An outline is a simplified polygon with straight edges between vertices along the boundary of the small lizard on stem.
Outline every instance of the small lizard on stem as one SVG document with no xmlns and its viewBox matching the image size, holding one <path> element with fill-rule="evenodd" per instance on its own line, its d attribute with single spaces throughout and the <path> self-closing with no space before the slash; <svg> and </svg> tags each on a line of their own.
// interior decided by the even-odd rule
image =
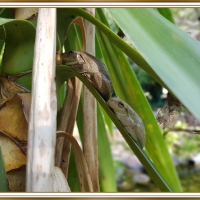
<svg viewBox="0 0 200 200">
<path fill-rule="evenodd" d="M 63 53 L 61 54 L 62 60 L 62 64 L 70 66 L 87 78 L 91 83 L 97 90 L 106 101 L 112 96 L 114 92 L 113 87 L 110 76 L 107 69 L 102 61 L 101 61 L 95 57 L 85 52 L 73 50 L 67 53 Z"/>
</svg>

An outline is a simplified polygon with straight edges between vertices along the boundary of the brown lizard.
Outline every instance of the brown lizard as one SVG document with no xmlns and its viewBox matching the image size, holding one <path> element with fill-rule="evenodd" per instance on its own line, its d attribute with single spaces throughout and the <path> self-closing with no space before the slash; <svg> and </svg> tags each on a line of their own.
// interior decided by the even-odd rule
<svg viewBox="0 0 200 200">
<path fill-rule="evenodd" d="M 73 67 L 76 71 L 80 73 L 88 79 L 91 83 L 97 90 L 106 101 L 112 96 L 114 92 L 113 87 L 110 76 L 107 69 L 102 61 L 101 61 L 95 57 L 85 52 L 73 50 L 67 53 L 62 53 L 61 56 L 62 60 L 62 64 L 67 65 Z"/>
</svg>

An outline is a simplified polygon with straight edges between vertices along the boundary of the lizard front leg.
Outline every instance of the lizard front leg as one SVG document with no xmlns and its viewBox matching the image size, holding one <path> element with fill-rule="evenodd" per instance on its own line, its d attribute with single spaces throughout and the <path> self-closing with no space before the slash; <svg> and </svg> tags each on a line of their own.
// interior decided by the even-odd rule
<svg viewBox="0 0 200 200">
<path fill-rule="evenodd" d="M 93 82 L 91 80 L 91 75 L 87 73 L 81 73 L 83 76 L 87 78 L 89 82 Z"/>
</svg>

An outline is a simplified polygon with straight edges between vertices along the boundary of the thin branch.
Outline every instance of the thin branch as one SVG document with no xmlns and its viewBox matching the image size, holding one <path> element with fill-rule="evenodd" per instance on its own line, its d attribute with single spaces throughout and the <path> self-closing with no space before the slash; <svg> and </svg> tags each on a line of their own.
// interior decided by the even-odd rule
<svg viewBox="0 0 200 200">
<path fill-rule="evenodd" d="M 200 135 L 200 130 L 185 129 L 179 128 L 170 128 L 165 130 L 164 130 L 163 134 L 164 138 L 167 134 L 167 133 L 172 131 L 175 132 L 187 132 L 192 134 L 196 134 Z"/>
</svg>

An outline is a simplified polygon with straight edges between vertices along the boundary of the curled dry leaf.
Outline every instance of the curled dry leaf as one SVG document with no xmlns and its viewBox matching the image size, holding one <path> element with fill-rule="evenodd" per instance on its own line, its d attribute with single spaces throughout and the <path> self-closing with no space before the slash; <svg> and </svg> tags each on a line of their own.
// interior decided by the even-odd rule
<svg viewBox="0 0 200 200">
<path fill-rule="evenodd" d="M 26 164 L 26 156 L 22 151 L 16 144 L 13 140 L 1 132 L 0 133 L 0 144 L 2 151 L 3 158 L 6 172 L 20 167 Z"/>
<path fill-rule="evenodd" d="M 15 19 L 33 19 L 37 16 L 38 12 L 38 9 L 40 8 L 30 8 L 24 7 L 26 8 L 15 8 L 14 11 L 15 15 Z"/>
<path fill-rule="evenodd" d="M 164 105 L 159 111 L 157 115 L 157 119 L 159 126 L 161 126 L 163 129 L 173 127 L 178 119 L 179 113 L 182 107 L 182 103 L 174 96 L 170 93 L 168 92 L 167 98 Z"/>
<path fill-rule="evenodd" d="M 83 153 L 78 143 L 74 137 L 70 134 L 63 131 L 57 131 L 57 137 L 67 137 L 72 144 L 72 146 L 74 150 L 75 159 L 77 171 L 78 176 L 81 190 L 83 192 L 93 192 L 93 186 L 86 161 Z"/>
<path fill-rule="evenodd" d="M 24 114 L 22 107 L 22 101 L 20 97 L 16 94 L 11 100 L 7 101 L 5 106 L 0 110 L 0 131 L 2 131 L 14 139 L 21 141 L 27 141 L 28 125 L 28 124 L 25 117 Z"/>
<path fill-rule="evenodd" d="M 28 122 L 27 124 L 29 114 L 30 106 L 30 93 L 16 85 L 11 81 L 8 80 L 4 77 L 0 76 L 0 105 L 4 104 L 3 105 L 0 110 L 0 131 L 1 133 L 0 138 L 0 143 L 5 164 L 6 172 L 20 167 L 21 166 L 26 164 L 26 147 L 28 128 Z"/>
<path fill-rule="evenodd" d="M 16 93 L 26 93 L 27 91 L 23 88 L 17 85 L 11 81 L 10 81 L 4 76 L 0 76 L 0 109 L 2 108 L 5 103 L 9 100 L 13 98 Z"/>
<path fill-rule="evenodd" d="M 29 122 L 29 116 L 31 105 L 31 93 L 18 93 L 18 96 L 21 98 L 22 102 L 22 106 L 25 117 L 27 122 Z"/>
<path fill-rule="evenodd" d="M 21 151 L 25 154 L 27 153 L 27 141 L 20 141 L 11 137 L 10 136 L 9 134 L 4 131 L 0 131 L 1 133 L 8 137 L 19 147 Z"/>
</svg>

